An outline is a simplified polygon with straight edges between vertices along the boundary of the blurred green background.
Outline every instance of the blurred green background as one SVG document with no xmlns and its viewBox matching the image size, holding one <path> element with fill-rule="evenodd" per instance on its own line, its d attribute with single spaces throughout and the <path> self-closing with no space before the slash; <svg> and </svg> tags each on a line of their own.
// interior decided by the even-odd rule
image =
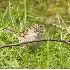
<svg viewBox="0 0 70 70">
<path fill-rule="evenodd" d="M 4 27 L 9 28 L 18 32 L 22 31 L 20 30 L 25 30 L 25 29 L 33 24 L 38 23 L 38 24 L 42 24 L 44 25 L 44 29 L 46 38 L 58 39 L 69 40 L 70 40 L 70 0 L 0 0 L 0 45 L 12 43 L 14 43 L 18 42 L 17 38 L 11 34 L 7 32 L 5 32 L 2 30 Z M 15 47 L 1 48 L 0 51 L 0 68 L 15 68 L 13 69 L 18 68 L 16 69 L 22 68 L 20 69 L 24 68 L 33 69 L 31 68 L 41 69 L 39 68 L 44 69 L 67 69 L 65 68 L 69 69 L 70 67 L 70 45 L 64 43 L 56 42 L 45 42 L 40 48 L 32 52 L 28 47 L 26 50 L 21 49 L 20 46 Z"/>
</svg>

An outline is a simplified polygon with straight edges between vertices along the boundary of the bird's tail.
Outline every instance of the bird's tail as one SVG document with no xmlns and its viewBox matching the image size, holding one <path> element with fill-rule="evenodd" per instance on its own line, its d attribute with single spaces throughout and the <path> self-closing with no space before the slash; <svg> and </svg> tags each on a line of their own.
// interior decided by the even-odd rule
<svg viewBox="0 0 70 70">
<path fill-rule="evenodd" d="M 17 36 L 18 32 L 16 32 L 12 30 L 7 28 L 3 28 L 3 30 L 13 34 L 13 35 Z"/>
</svg>

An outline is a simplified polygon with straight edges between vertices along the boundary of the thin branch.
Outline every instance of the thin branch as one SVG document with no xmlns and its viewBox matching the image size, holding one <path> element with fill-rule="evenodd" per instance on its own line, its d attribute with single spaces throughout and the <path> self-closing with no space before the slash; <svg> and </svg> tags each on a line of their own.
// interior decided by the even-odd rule
<svg viewBox="0 0 70 70">
<path fill-rule="evenodd" d="M 57 40 L 49 39 L 45 39 L 47 40 L 43 40 L 33 41 L 25 42 L 12 44 L 7 44 L 0 46 L 0 48 L 8 47 L 15 46 L 13 47 L 18 46 L 24 44 L 26 44 L 36 42 L 47 41 L 51 41 L 62 42 L 67 44 L 70 45 L 70 40 Z"/>
</svg>

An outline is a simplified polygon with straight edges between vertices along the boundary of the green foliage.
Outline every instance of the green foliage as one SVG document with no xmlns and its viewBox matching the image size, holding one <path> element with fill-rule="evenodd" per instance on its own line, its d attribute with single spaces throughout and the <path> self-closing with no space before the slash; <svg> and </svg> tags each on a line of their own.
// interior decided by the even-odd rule
<svg viewBox="0 0 70 70">
<path fill-rule="evenodd" d="M 17 38 L 13 35 L 10 33 L 6 32 L 2 30 L 4 27 L 12 29 L 18 32 L 21 30 L 22 27 L 23 31 L 26 27 L 32 26 L 31 25 L 36 23 L 41 24 L 43 24 L 44 25 L 45 33 L 46 38 L 59 39 L 61 39 L 70 40 L 70 31 L 69 27 L 70 23 L 69 22 L 70 18 L 69 14 L 70 14 L 69 6 L 70 8 L 69 0 L 65 1 L 67 0 L 15 0 L 16 1 L 12 0 L 9 0 L 11 1 L 7 0 L 8 1 L 3 0 L 4 1 L 0 1 L 0 9 L 1 7 L 0 12 L 0 45 L 14 43 L 18 42 Z M 41 48 L 39 48 L 34 51 L 30 50 L 29 48 L 25 49 L 23 49 L 19 46 L 10 47 L 8 48 L 9 47 L 4 48 L 0 48 L 0 68 L 12 68 L 17 69 L 22 68 L 20 69 L 25 68 L 32 69 L 32 68 L 36 69 L 40 68 L 44 69 L 47 68 L 52 69 L 50 68 L 54 69 L 58 69 L 62 68 L 63 69 L 68 68 L 69 70 L 70 66 L 70 45 L 64 43 L 54 42 L 45 42 L 39 47 Z M 60 15 L 63 20 L 63 21 L 59 18 Z M 27 3 L 25 5 L 24 1 Z M 3 6 L 4 4 L 5 6 L 5 7 Z M 26 7 L 26 11 L 25 9 Z"/>
</svg>

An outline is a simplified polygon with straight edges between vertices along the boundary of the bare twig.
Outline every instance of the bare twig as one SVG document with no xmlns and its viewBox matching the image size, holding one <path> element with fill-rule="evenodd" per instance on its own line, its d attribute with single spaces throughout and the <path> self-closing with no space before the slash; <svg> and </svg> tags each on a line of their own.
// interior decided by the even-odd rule
<svg viewBox="0 0 70 70">
<path fill-rule="evenodd" d="M 13 47 L 18 46 L 24 44 L 26 44 L 36 42 L 47 41 L 51 41 L 62 42 L 67 44 L 70 45 L 70 40 L 57 40 L 49 39 L 45 39 L 47 40 L 43 40 L 33 41 L 25 42 L 12 44 L 7 44 L 0 46 L 0 48 L 8 47 L 15 46 Z"/>
</svg>

